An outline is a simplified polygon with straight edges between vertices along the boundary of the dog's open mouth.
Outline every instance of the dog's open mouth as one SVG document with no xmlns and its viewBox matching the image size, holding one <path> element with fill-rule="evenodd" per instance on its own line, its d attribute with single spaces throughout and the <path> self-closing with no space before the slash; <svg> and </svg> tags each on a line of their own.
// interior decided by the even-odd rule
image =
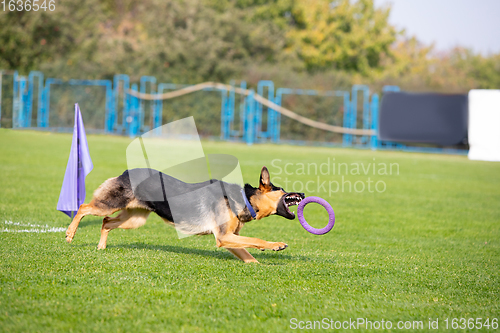
<svg viewBox="0 0 500 333">
<path fill-rule="evenodd" d="M 284 217 L 288 219 L 293 219 L 295 218 L 295 214 L 289 210 L 290 205 L 291 206 L 298 205 L 302 200 L 305 196 L 303 194 L 299 193 L 289 193 L 282 196 L 277 208 L 277 215 L 283 216 Z"/>
</svg>

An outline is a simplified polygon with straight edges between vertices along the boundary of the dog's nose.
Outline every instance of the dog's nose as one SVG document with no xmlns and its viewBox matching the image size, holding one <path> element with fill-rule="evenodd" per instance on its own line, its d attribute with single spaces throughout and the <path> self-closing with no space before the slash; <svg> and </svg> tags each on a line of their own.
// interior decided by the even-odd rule
<svg viewBox="0 0 500 333">
<path fill-rule="evenodd" d="M 303 193 L 297 193 L 303 198 L 305 198 L 305 194 Z"/>
</svg>

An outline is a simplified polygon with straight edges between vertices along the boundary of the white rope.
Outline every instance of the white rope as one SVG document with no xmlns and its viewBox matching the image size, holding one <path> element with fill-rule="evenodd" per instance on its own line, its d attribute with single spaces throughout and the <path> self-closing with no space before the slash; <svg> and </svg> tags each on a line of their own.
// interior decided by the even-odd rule
<svg viewBox="0 0 500 333">
<path fill-rule="evenodd" d="M 288 117 L 309 126 L 328 131 L 338 133 L 360 135 L 374 135 L 377 133 L 373 130 L 357 129 L 347 128 L 339 126 L 331 125 L 313 120 L 302 116 L 267 99 L 258 94 L 254 94 L 254 99 L 263 105 Z M 221 90 L 233 91 L 246 96 L 250 95 L 251 91 L 250 90 L 219 83 L 209 82 L 205 82 L 173 91 L 160 94 L 150 94 L 142 93 L 132 90 L 128 90 L 127 93 L 135 97 L 146 100 L 161 100 L 170 99 L 208 88 L 213 88 Z"/>
</svg>

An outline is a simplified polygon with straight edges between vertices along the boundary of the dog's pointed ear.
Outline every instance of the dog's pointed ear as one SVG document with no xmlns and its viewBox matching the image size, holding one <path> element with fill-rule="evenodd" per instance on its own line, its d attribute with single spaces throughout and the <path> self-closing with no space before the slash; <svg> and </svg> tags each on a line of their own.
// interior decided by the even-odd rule
<svg viewBox="0 0 500 333">
<path fill-rule="evenodd" d="M 262 167 L 260 178 L 259 189 L 269 191 L 271 188 L 271 184 L 270 177 L 268 169 L 264 166 Z"/>
</svg>

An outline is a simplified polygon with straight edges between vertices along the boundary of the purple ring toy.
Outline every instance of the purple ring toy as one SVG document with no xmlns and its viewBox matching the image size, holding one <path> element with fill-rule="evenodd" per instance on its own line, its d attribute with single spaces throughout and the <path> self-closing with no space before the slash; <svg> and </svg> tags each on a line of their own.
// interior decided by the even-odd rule
<svg viewBox="0 0 500 333">
<path fill-rule="evenodd" d="M 319 197 L 308 197 L 304 199 L 299 203 L 297 211 L 298 218 L 301 224 L 305 230 L 313 234 L 318 235 L 322 235 L 327 233 L 333 228 L 335 221 L 335 214 L 333 209 L 329 203 L 325 200 Z M 312 202 L 317 203 L 323 206 L 327 211 L 329 215 L 329 222 L 324 228 L 318 229 L 311 227 L 307 222 L 304 217 L 303 211 L 306 205 Z"/>
</svg>

